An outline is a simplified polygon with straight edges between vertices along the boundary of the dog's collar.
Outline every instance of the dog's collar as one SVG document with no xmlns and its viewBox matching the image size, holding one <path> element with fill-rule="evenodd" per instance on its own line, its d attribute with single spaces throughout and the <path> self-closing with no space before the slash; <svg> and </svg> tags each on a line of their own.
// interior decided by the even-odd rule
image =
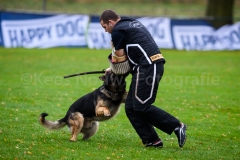
<svg viewBox="0 0 240 160">
<path fill-rule="evenodd" d="M 104 86 L 101 86 L 100 89 L 100 91 L 108 97 L 112 99 L 113 100 L 118 100 L 122 99 L 122 98 L 119 93 L 111 92 L 107 90 L 106 90 Z"/>
</svg>

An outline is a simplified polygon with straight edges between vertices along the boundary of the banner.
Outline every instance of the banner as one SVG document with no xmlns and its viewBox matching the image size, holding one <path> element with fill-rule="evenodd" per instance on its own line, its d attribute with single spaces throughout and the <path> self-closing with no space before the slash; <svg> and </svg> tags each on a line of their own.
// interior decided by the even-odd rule
<svg viewBox="0 0 240 160">
<path fill-rule="evenodd" d="M 233 25 L 227 25 L 220 28 L 214 32 L 213 37 L 215 43 L 213 44 L 218 44 L 213 47 L 213 49 L 222 50 L 240 50 L 240 22 L 237 23 Z"/>
<path fill-rule="evenodd" d="M 45 14 L 29 13 L 7 12 L 0 12 L 0 46 L 8 48 L 22 47 L 25 48 L 39 48 L 62 47 L 60 46 L 69 47 L 87 47 L 93 49 L 110 49 L 111 35 L 103 29 L 99 21 L 99 17 L 97 16 L 82 15 L 62 14 Z M 240 22 L 230 25 L 224 26 L 216 30 L 204 19 L 176 19 L 164 17 L 134 17 L 138 20 L 146 27 L 154 39 L 160 49 L 196 50 L 240 50 Z"/>
<path fill-rule="evenodd" d="M 110 42 L 111 40 L 111 35 L 103 29 L 100 23 L 99 22 L 99 17 L 92 17 L 90 23 L 89 21 L 89 25 L 87 37 L 88 47 L 92 49 L 94 48 L 98 49 L 102 48 L 103 49 L 107 49 L 111 48 Z"/>
<path fill-rule="evenodd" d="M 214 31 L 215 30 L 211 27 L 207 26 L 174 26 L 173 29 L 173 36 L 175 44 L 175 47 L 180 50 L 184 50 L 182 49 L 189 50 L 204 50 L 211 49 L 212 47 L 212 40 L 211 38 Z"/>
<path fill-rule="evenodd" d="M 171 34 L 170 25 L 170 18 L 158 18 L 144 17 L 142 18 L 137 18 L 149 31 L 150 33 L 153 37 L 157 44 L 160 48 L 173 48 L 172 38 Z M 91 48 L 97 48 L 95 49 L 103 48 L 107 49 L 111 48 L 110 41 L 111 41 L 111 37 L 109 33 L 105 32 L 105 31 L 102 27 L 99 22 L 99 17 L 92 17 L 92 18 L 89 25 L 88 34 L 88 47 Z"/>
<path fill-rule="evenodd" d="M 181 50 L 239 50 L 240 48 L 240 23 L 237 23 L 233 25 L 227 25 L 220 28 L 216 30 L 211 26 L 203 21 L 197 20 L 197 23 L 192 20 L 184 23 L 178 21 L 178 23 L 182 23 L 180 24 L 176 24 L 176 23 L 172 25 L 172 31 L 175 48 Z"/>
<path fill-rule="evenodd" d="M 2 20 L 1 26 L 2 28 L 2 34 L 4 41 L 4 46 L 8 48 L 18 47 L 31 48 L 46 48 L 60 46 L 73 46 L 86 47 L 87 45 L 86 37 L 85 36 L 89 19 L 89 16 L 85 15 L 58 15 L 45 18 L 30 19 L 24 20 Z"/>
<path fill-rule="evenodd" d="M 1 26 L 0 24 L 0 48 L 2 46 L 3 46 L 2 32 L 1 31 L 2 31 Z M 2 18 L 2 13 L 0 11 L 0 22 L 1 24 Z"/>
<path fill-rule="evenodd" d="M 158 46 L 158 47 L 163 48 L 173 48 L 173 42 L 171 33 L 170 26 L 171 19 L 169 18 L 157 18 L 145 17 L 143 18 L 138 18 L 138 19 L 148 30 L 154 39 Z"/>
</svg>

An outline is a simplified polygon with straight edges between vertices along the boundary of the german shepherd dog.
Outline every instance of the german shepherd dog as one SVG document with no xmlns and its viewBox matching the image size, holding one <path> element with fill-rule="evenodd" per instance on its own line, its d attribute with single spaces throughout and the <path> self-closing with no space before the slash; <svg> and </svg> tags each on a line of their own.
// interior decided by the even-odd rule
<svg viewBox="0 0 240 160">
<path fill-rule="evenodd" d="M 68 126 L 71 133 L 70 141 L 77 141 L 77 135 L 80 133 L 84 134 L 82 140 L 87 140 L 91 137 L 97 133 L 99 125 L 99 121 L 104 121 L 109 119 L 113 117 L 118 113 L 121 103 L 125 102 L 127 94 L 126 89 L 126 83 L 125 79 L 127 75 L 117 75 L 112 72 L 108 72 L 107 74 L 99 77 L 103 82 L 104 80 L 103 85 L 97 89 L 81 97 L 72 104 L 63 118 L 55 122 L 47 120 L 44 118 L 49 115 L 47 113 L 43 113 L 39 116 L 39 120 L 40 124 L 46 128 L 53 130 L 62 128 L 66 125 Z"/>
</svg>

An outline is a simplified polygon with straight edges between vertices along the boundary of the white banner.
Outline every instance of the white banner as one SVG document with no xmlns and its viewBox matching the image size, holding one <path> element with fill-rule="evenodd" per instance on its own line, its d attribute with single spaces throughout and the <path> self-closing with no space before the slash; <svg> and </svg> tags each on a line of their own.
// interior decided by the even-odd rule
<svg viewBox="0 0 240 160">
<path fill-rule="evenodd" d="M 100 49 L 111 49 L 110 41 L 112 36 L 103 29 L 99 22 L 99 17 L 95 16 L 91 17 L 91 22 L 89 15 L 78 15 L 62 14 L 49 16 L 49 15 L 40 15 L 45 18 L 40 18 L 34 14 L 26 17 L 24 13 L 19 13 L 18 17 L 14 12 L 14 20 L 11 12 L 7 13 L 7 12 L 1 15 L 0 24 L 1 22 L 0 31 L 0 45 L 9 48 L 21 47 L 26 48 L 46 48 L 63 46 L 66 47 L 86 47 Z M 184 50 L 240 50 L 240 22 L 232 25 L 226 25 L 216 30 L 203 20 L 186 20 L 172 19 L 165 17 L 142 17 L 137 18 L 148 30 L 154 39 L 160 49 L 164 48 Z"/>
<path fill-rule="evenodd" d="M 146 17 L 144 18 L 140 18 L 138 19 L 148 30 L 153 37 L 157 44 L 160 48 L 173 48 L 172 38 L 171 37 L 170 22 L 170 18 L 154 18 Z M 111 48 L 110 42 L 111 38 L 111 35 L 105 31 L 102 27 L 99 22 L 90 22 L 89 26 L 88 35 L 88 47 L 91 48 L 97 48 L 95 49 L 103 48 L 107 49 Z"/>
<path fill-rule="evenodd" d="M 217 30 L 216 31 L 213 35 L 216 42 L 217 42 L 221 45 L 213 49 L 224 50 L 224 49 L 231 50 L 239 50 L 240 48 L 240 22 L 239 22 L 233 25 L 228 25 L 224 26 Z"/>
<path fill-rule="evenodd" d="M 87 26 L 89 21 L 89 15 L 57 15 L 52 17 L 36 19 L 32 20 L 3 20 L 1 24 L 2 28 L 2 34 L 4 41 L 4 46 L 8 48 L 16 47 L 33 48 L 46 48 L 60 46 L 87 46 L 86 35 Z"/>
<path fill-rule="evenodd" d="M 170 18 L 161 18 L 157 17 L 155 18 L 147 17 L 143 17 L 138 19 L 148 30 L 154 39 L 157 44 L 159 48 L 173 48 L 173 43 L 171 33 L 171 28 L 170 24 L 171 20 Z"/>
<path fill-rule="evenodd" d="M 210 26 L 206 26 L 202 25 L 198 26 L 188 26 L 190 25 L 182 26 L 184 25 L 177 26 L 177 25 L 173 27 L 173 37 L 176 49 L 183 50 L 239 50 L 240 48 L 240 23 L 236 23 L 236 24 L 229 26 L 224 26 L 217 30 L 214 30 L 214 28 Z"/>
<path fill-rule="evenodd" d="M 211 40 L 212 35 L 214 32 L 214 28 L 213 28 L 209 26 L 199 25 L 201 26 L 187 26 L 189 25 L 184 26 L 180 25 L 182 26 L 174 26 L 173 29 L 173 38 L 175 43 L 175 47 L 180 50 L 184 50 L 182 49 L 189 50 L 202 50 L 211 49 L 212 47 L 212 38 Z"/>
<path fill-rule="evenodd" d="M 103 48 L 107 49 L 111 48 L 110 42 L 111 40 L 111 35 L 107 32 L 105 32 L 104 28 L 101 26 L 99 22 L 90 22 L 88 32 L 88 37 L 87 39 L 88 43 L 88 47 L 92 49 L 94 48 L 98 49 Z"/>
</svg>

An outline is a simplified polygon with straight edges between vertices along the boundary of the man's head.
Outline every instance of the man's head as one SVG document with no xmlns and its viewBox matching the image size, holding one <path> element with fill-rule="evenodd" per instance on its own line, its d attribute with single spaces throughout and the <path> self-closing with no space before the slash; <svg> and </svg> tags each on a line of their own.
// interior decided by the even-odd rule
<svg viewBox="0 0 240 160">
<path fill-rule="evenodd" d="M 99 20 L 102 26 L 105 30 L 105 32 L 113 33 L 112 32 L 112 30 L 115 24 L 120 20 L 120 16 L 115 12 L 111 10 L 105 10 L 101 15 Z"/>
</svg>

